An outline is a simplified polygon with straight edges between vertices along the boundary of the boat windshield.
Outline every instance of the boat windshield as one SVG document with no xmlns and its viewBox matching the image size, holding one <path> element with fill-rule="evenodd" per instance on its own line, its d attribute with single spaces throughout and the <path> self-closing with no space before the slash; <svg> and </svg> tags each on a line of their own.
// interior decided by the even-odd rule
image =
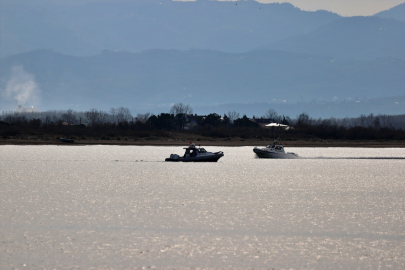
<svg viewBox="0 0 405 270">
<path fill-rule="evenodd" d="M 198 156 L 197 152 L 198 152 L 196 148 L 186 148 L 184 156 L 185 158 L 194 157 Z"/>
</svg>

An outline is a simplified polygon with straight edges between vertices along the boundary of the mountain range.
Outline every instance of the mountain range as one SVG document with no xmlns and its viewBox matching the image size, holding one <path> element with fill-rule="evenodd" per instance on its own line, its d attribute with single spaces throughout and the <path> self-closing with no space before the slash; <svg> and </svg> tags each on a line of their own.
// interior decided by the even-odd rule
<svg viewBox="0 0 405 270">
<path fill-rule="evenodd" d="M 388 19 L 395 19 L 401 21 L 405 21 L 405 3 L 398 5 L 388 10 L 382 11 L 374 15 L 375 16 Z"/>
<path fill-rule="evenodd" d="M 405 59 L 405 21 L 399 21 L 392 19 L 384 19 L 374 16 L 369 17 L 354 17 L 342 18 L 328 24 L 322 26 L 306 34 L 290 37 L 260 48 L 281 50 L 293 52 L 299 52 L 318 55 L 334 56 L 340 58 L 346 58 L 370 60 L 382 57 L 391 57 Z"/>
<path fill-rule="evenodd" d="M 15 108 L 14 95 L 4 95 L 14 80 L 16 67 L 31 75 L 38 88 L 30 102 L 43 110 L 57 108 L 83 110 L 95 107 L 101 109 L 120 106 L 128 107 L 133 111 L 167 111 L 171 103 L 183 102 L 206 112 L 211 108 L 229 109 L 231 105 L 244 109 L 246 113 L 260 114 L 258 109 L 264 106 L 284 108 L 286 114 L 297 114 L 297 108 L 322 116 L 328 110 L 336 116 L 355 116 L 361 113 L 400 113 L 405 104 L 405 21 L 401 21 L 404 4 L 390 10 L 368 17 L 342 17 L 327 11 L 307 12 L 288 4 L 263 4 L 253 1 L 223 2 L 212 1 L 180 2 L 148 0 L 87 2 L 83 4 L 61 4 L 47 0 L 28 2 L 16 0 L 2 2 L 0 51 L 2 56 L 0 64 L 0 110 Z M 377 106 L 369 100 L 376 100 L 382 104 Z M 338 104 L 344 104 L 340 112 Z"/>
<path fill-rule="evenodd" d="M 186 2 L 162 0 L 114 1 L 99 1 L 86 3 L 82 5 L 67 5 L 60 1 L 49 1 L 2 0 L 0 12 L 1 46 L 0 57 L 3 57 L 35 49 L 49 48 L 68 55 L 86 56 L 98 54 L 104 49 L 133 52 L 138 52 L 151 49 L 169 49 L 188 50 L 192 48 L 217 50 L 227 52 L 244 52 L 256 47 L 274 42 L 290 36 L 307 33 L 317 27 L 332 22 L 341 16 L 327 11 L 308 12 L 303 11 L 289 4 L 262 4 L 252 0 L 236 2 L 200 0 L 193 2 Z"/>
<path fill-rule="evenodd" d="M 405 60 L 390 58 L 381 58 L 370 61 L 364 61 L 349 59 L 337 59 L 330 57 L 270 50 L 257 50 L 239 54 L 205 50 L 180 51 L 176 50 L 152 50 L 139 53 L 132 53 L 105 51 L 98 55 L 86 57 L 67 56 L 50 50 L 39 50 L 4 58 L 1 67 L 1 88 L 6 89 L 6 78 L 13 78 L 12 67 L 24 66 L 24 71 L 35 76 L 36 82 L 41 90 L 40 98 L 42 107 L 57 108 L 69 107 L 81 110 L 94 107 L 107 109 L 116 106 L 124 106 L 133 109 L 153 109 L 162 106 L 168 108 L 171 103 L 181 102 L 195 106 L 212 105 L 220 103 L 233 103 L 265 101 L 271 103 L 320 102 L 355 100 L 380 97 L 399 96 L 405 93 Z"/>
</svg>

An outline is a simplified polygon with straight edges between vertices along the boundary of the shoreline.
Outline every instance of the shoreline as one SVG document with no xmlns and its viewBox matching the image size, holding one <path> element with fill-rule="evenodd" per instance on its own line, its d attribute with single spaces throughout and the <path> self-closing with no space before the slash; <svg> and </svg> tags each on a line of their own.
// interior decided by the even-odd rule
<svg viewBox="0 0 405 270">
<path fill-rule="evenodd" d="M 0 145 L 55 145 L 78 146 L 101 145 L 135 146 L 180 146 L 184 147 L 188 146 L 190 140 L 161 139 L 157 140 L 116 140 L 112 141 L 102 140 L 85 140 L 81 139 L 77 140 L 73 143 L 67 143 L 54 139 L 50 140 L 36 139 L 0 139 Z M 285 144 L 285 147 L 335 147 L 349 147 L 354 148 L 358 147 L 363 148 L 405 148 L 405 141 L 337 141 L 329 140 L 307 141 L 303 140 L 293 141 L 286 141 L 280 140 L 280 143 Z M 240 147 L 245 146 L 265 146 L 271 143 L 269 140 L 256 140 L 250 139 L 242 140 L 225 140 L 217 139 L 215 140 L 209 140 L 193 141 L 197 146 L 201 145 L 202 147 L 211 146 Z"/>
</svg>

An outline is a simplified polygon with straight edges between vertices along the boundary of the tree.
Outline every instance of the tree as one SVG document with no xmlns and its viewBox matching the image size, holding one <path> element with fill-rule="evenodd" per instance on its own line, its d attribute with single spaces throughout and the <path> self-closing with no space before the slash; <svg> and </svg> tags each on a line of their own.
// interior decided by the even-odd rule
<svg viewBox="0 0 405 270">
<path fill-rule="evenodd" d="M 129 109 L 128 108 L 120 107 L 116 109 L 117 115 L 116 113 L 117 122 L 120 123 L 129 122 L 131 120 L 132 116 L 132 115 Z"/>
<path fill-rule="evenodd" d="M 160 115 L 156 116 L 154 115 L 150 116 L 148 122 L 152 125 L 159 129 L 163 129 L 170 130 L 173 128 L 174 122 L 174 118 L 173 114 L 161 113 Z"/>
<path fill-rule="evenodd" d="M 184 129 L 184 125 L 186 124 L 187 120 L 186 116 L 187 114 L 191 114 L 193 111 L 192 107 L 188 105 L 186 105 L 182 103 L 177 103 L 172 106 L 170 110 L 170 114 L 174 115 L 175 122 L 177 127 L 182 130 Z"/>
<path fill-rule="evenodd" d="M 175 116 L 178 114 L 184 114 L 184 115 L 188 114 L 192 114 L 193 112 L 193 110 L 191 106 L 190 105 L 186 105 L 182 103 L 178 103 L 173 105 L 172 106 L 170 110 L 170 114 L 173 114 Z"/>
<path fill-rule="evenodd" d="M 264 118 L 269 119 L 270 119 L 275 122 L 281 122 L 281 118 L 275 110 L 270 108 L 271 109 L 268 109 L 264 116 Z"/>
<path fill-rule="evenodd" d="M 215 113 L 210 113 L 212 114 L 207 115 L 203 120 L 201 124 L 202 126 L 205 125 L 217 126 L 221 124 L 221 116 Z"/>
<path fill-rule="evenodd" d="M 30 125 L 34 128 L 36 129 L 40 129 L 39 128 L 41 125 L 41 121 L 42 123 L 41 119 L 33 119 L 29 121 Z"/>
<path fill-rule="evenodd" d="M 174 117 L 174 122 L 175 126 L 177 126 L 179 130 L 184 130 L 184 127 L 187 122 L 187 119 L 185 114 L 176 114 Z"/>
<path fill-rule="evenodd" d="M 234 121 L 234 125 L 238 127 L 260 127 L 260 125 L 255 122 L 251 121 L 245 114 L 242 118 L 239 118 Z"/>
<path fill-rule="evenodd" d="M 360 126 L 365 127 L 366 125 L 366 121 L 367 117 L 363 114 L 361 114 L 359 118 L 360 122 Z"/>
<path fill-rule="evenodd" d="M 67 110 L 66 112 L 62 114 L 61 119 L 63 121 L 71 125 L 75 123 L 73 122 L 77 122 L 75 121 L 77 120 L 75 114 L 74 116 L 74 111 L 71 109 Z"/>
<path fill-rule="evenodd" d="M 115 123 L 116 123 L 116 115 L 117 113 L 115 108 L 111 108 L 110 110 L 110 114 L 112 118 L 112 122 Z"/>
<path fill-rule="evenodd" d="M 149 113 L 141 114 L 138 113 L 135 119 L 137 121 L 135 122 L 144 123 L 142 124 L 146 123 L 151 116 L 151 113 L 147 112 Z"/>
<path fill-rule="evenodd" d="M 287 119 L 284 115 L 283 117 L 283 121 L 282 119 L 281 124 L 286 125 L 290 125 L 291 120 L 287 115 Z"/>
<path fill-rule="evenodd" d="M 380 119 L 379 117 L 375 117 L 373 123 L 374 130 L 375 129 L 380 129 L 381 127 L 380 123 Z"/>
<path fill-rule="evenodd" d="M 103 124 L 106 120 L 108 115 L 106 112 L 100 110 L 99 112 L 98 110 L 94 108 L 87 111 L 85 112 L 86 122 L 89 126 L 94 126 Z"/>
<path fill-rule="evenodd" d="M 224 115 L 222 120 L 222 124 L 228 126 L 229 126 L 230 121 L 228 116 L 225 114 Z"/>
<path fill-rule="evenodd" d="M 308 125 L 310 121 L 309 121 L 310 119 L 308 114 L 304 112 L 300 114 L 297 119 L 297 125 Z"/>
<path fill-rule="evenodd" d="M 234 110 L 235 111 L 229 111 L 227 115 L 227 116 L 229 119 L 229 123 L 231 124 L 235 123 L 233 122 L 240 117 L 240 114 Z"/>
</svg>

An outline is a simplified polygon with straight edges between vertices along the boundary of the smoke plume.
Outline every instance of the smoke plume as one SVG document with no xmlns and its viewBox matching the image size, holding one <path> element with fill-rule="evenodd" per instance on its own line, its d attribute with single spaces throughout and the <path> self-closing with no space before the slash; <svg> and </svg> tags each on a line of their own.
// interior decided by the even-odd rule
<svg viewBox="0 0 405 270">
<path fill-rule="evenodd" d="M 13 98 L 17 100 L 19 105 L 24 105 L 28 100 L 31 103 L 36 103 L 38 100 L 38 95 L 40 90 L 37 84 L 33 75 L 28 73 L 24 71 L 23 66 L 16 66 L 12 68 L 12 73 L 11 77 L 8 82 L 5 90 L 5 94 L 7 98 Z"/>
</svg>

